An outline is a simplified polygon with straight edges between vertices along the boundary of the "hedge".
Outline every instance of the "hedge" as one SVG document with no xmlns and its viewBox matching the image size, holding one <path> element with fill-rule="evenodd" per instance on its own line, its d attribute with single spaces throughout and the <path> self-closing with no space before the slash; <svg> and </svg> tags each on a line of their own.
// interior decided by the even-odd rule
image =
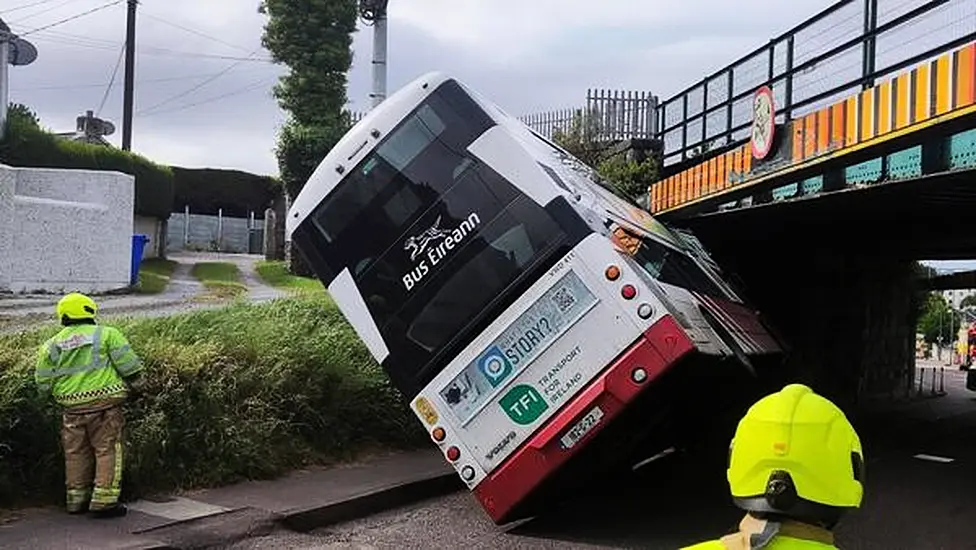
<svg viewBox="0 0 976 550">
<path fill-rule="evenodd" d="M 283 193 L 280 183 L 274 178 L 236 170 L 218 169 L 192 169 L 173 166 L 175 193 L 174 194 L 173 211 L 178 212 L 189 206 L 191 213 L 216 216 L 220 208 L 224 216 L 244 218 L 253 210 L 259 218 L 263 218 L 263 211 L 272 206 L 274 200 Z"/>
<path fill-rule="evenodd" d="M 42 129 L 37 125 L 36 120 L 24 114 L 23 110 L 11 108 L 8 120 L 7 132 L 0 141 L 0 162 L 14 167 L 65 168 L 90 169 L 116 171 L 132 175 L 135 179 L 135 215 L 167 219 L 172 209 L 174 193 L 173 173 L 169 167 L 159 165 L 139 155 L 113 148 L 64 139 Z"/>
<path fill-rule="evenodd" d="M 145 396 L 126 405 L 127 429 L 124 494 L 129 497 L 182 488 L 199 488 L 279 475 L 302 465 L 342 460 L 379 448 L 413 448 L 430 443 L 426 433 L 333 303 L 323 294 L 259 305 L 238 304 L 224 309 L 196 312 L 173 317 L 132 320 L 113 324 L 121 328 L 146 364 L 147 388 Z M 58 434 L 60 420 L 56 408 L 38 397 L 32 377 L 35 348 L 58 328 L 53 326 L 39 332 L 0 337 L 0 506 L 63 502 L 63 463 Z"/>
</svg>

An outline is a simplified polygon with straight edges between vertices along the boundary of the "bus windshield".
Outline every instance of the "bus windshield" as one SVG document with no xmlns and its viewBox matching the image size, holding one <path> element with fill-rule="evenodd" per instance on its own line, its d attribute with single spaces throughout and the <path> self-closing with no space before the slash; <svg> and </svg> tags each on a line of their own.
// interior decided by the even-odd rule
<svg viewBox="0 0 976 550">
<path fill-rule="evenodd" d="M 706 295 L 719 298 L 729 298 L 728 294 L 724 292 L 716 282 L 690 257 L 683 253 L 666 246 L 650 238 L 644 237 L 640 239 L 640 245 L 633 257 L 649 275 L 662 282 Z"/>
<path fill-rule="evenodd" d="M 468 146 L 495 123 L 463 91 L 456 82 L 449 80 L 439 87 L 353 170 L 310 216 L 304 237 L 316 252 L 317 272 L 336 274 L 348 267 L 390 352 L 384 366 L 398 387 L 410 396 L 420 391 L 480 328 L 479 324 L 512 301 L 507 288 L 539 272 L 566 235 L 547 211 L 486 164 L 467 152 Z"/>
</svg>

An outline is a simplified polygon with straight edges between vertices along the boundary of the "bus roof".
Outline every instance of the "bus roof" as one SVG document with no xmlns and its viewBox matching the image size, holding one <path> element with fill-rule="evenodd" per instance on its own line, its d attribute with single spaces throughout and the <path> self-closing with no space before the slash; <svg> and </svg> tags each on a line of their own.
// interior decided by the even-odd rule
<svg viewBox="0 0 976 550">
<path fill-rule="evenodd" d="M 451 77 L 436 71 L 425 74 L 402 87 L 369 112 L 343 136 L 318 165 L 289 210 L 286 221 L 286 234 L 290 237 L 293 232 L 343 178 L 346 172 L 377 146 L 380 141 L 433 91 Z"/>
</svg>

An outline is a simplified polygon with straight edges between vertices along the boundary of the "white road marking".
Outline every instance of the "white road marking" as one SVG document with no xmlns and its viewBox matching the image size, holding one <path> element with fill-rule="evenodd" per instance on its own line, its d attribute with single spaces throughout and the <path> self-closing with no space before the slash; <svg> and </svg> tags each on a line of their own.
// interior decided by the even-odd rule
<svg viewBox="0 0 976 550">
<path fill-rule="evenodd" d="M 924 454 L 918 454 L 913 457 L 922 460 L 944 463 L 950 463 L 956 460 L 953 458 L 943 457 L 939 456 Z"/>
</svg>

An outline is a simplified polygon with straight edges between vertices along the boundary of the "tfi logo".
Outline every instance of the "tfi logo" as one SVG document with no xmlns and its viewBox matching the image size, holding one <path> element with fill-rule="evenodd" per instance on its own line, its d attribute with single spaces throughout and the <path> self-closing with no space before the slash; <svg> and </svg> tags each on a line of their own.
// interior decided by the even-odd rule
<svg viewBox="0 0 976 550">
<path fill-rule="evenodd" d="M 528 425 L 536 420 L 548 409 L 548 405 L 536 389 L 527 385 L 517 385 L 504 396 L 502 398 L 499 404 L 509 417 L 515 422 L 520 425 Z"/>
<path fill-rule="evenodd" d="M 425 251 L 428 245 L 433 241 L 437 239 L 443 239 L 451 234 L 452 231 L 440 229 L 440 225 L 442 217 L 438 216 L 436 220 L 432 226 L 419 235 L 409 237 L 404 244 L 404 250 L 410 252 L 410 260 L 415 261 L 418 256 Z"/>
</svg>

